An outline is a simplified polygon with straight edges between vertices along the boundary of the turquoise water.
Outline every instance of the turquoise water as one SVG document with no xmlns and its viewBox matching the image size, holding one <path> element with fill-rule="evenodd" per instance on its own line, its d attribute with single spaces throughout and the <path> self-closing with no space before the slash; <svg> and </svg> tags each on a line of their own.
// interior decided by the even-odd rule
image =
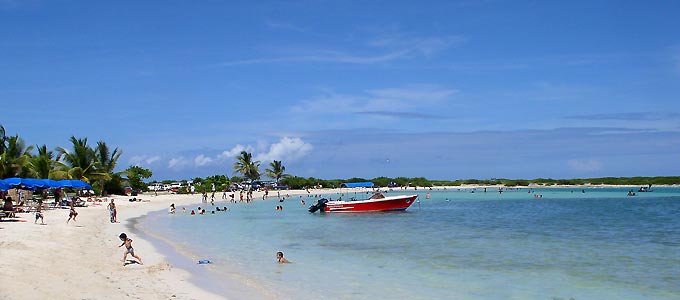
<svg viewBox="0 0 680 300">
<path fill-rule="evenodd" d="M 420 200 L 405 212 L 358 214 L 308 214 L 307 209 L 313 199 L 305 197 L 307 204 L 301 205 L 298 198 L 285 200 L 283 211 L 275 211 L 277 200 L 257 200 L 251 204 L 215 203 L 230 208 L 229 212 L 202 216 L 156 213 L 140 220 L 139 227 L 179 242 L 174 245 L 193 254 L 193 258 L 210 259 L 215 263 L 209 266 L 215 279 L 229 278 L 260 291 L 263 298 L 294 299 L 637 299 L 680 299 L 680 188 L 657 188 L 651 193 L 640 193 L 635 197 L 626 197 L 627 189 L 600 188 L 566 189 L 534 189 L 534 193 L 544 195 L 538 200 L 526 189 L 503 192 L 476 190 L 417 191 Z M 292 264 L 282 265 L 275 263 L 275 251 L 283 251 Z M 392 190 L 391 195 L 405 193 Z"/>
</svg>

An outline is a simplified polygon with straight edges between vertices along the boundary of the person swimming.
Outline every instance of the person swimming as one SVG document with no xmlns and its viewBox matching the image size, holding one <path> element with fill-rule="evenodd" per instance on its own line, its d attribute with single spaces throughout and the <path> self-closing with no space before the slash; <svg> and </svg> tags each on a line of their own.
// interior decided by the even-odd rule
<svg viewBox="0 0 680 300">
<path fill-rule="evenodd" d="M 280 251 L 276 253 L 277 261 L 279 263 L 290 263 L 284 256 L 283 252 Z"/>
</svg>

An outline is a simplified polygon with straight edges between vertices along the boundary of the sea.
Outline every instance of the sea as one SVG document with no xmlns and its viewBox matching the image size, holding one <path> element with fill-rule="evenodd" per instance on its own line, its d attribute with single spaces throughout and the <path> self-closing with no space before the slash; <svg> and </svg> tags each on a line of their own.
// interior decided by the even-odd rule
<svg viewBox="0 0 680 300">
<path fill-rule="evenodd" d="M 190 211 L 200 206 L 207 207 L 207 215 L 191 215 L 180 208 L 171 216 L 167 211 L 155 212 L 136 220 L 134 229 L 157 245 L 174 264 L 191 272 L 195 283 L 213 292 L 237 299 L 449 299 L 473 300 L 538 299 L 544 300 L 680 299 L 680 187 L 653 187 L 653 191 L 627 196 L 630 188 L 533 188 L 507 189 L 500 193 L 497 188 L 445 189 L 391 190 L 386 195 L 418 194 L 418 201 L 404 212 L 374 213 L 310 213 L 306 210 L 318 197 L 337 198 L 339 194 L 292 196 L 279 203 L 276 197 L 247 204 L 217 201 L 214 206 L 198 202 L 185 208 Z M 282 251 L 291 264 L 277 264 L 276 251 Z M 347 190 L 344 196 L 361 198 L 366 194 Z M 216 206 L 227 207 L 229 211 L 211 213 Z M 198 260 L 209 260 L 210 264 L 198 264 Z M 281 212 L 275 209 L 278 204 L 284 206 Z"/>
</svg>

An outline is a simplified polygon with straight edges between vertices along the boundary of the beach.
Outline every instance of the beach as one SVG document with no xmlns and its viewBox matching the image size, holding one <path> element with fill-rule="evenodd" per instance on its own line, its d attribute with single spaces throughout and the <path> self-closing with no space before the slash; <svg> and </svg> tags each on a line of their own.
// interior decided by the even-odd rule
<svg viewBox="0 0 680 300">
<path fill-rule="evenodd" d="M 107 202 L 88 202 L 88 207 L 77 207 L 77 221 L 67 224 L 69 210 L 60 208 L 43 210 L 45 225 L 34 224 L 34 213 L 18 213 L 18 221 L 0 221 L 0 279 L 0 299 L 112 299 L 227 299 L 222 295 L 218 295 L 200 288 L 191 282 L 191 273 L 176 267 L 150 242 L 132 233 L 129 226 L 133 220 L 154 211 L 166 211 L 173 202 L 176 206 L 197 204 L 201 206 L 201 195 L 160 194 L 156 196 L 151 192 L 136 197 L 143 201 L 130 202 L 131 196 L 112 196 L 105 199 L 114 199 L 118 213 L 118 223 L 110 223 Z M 135 251 L 143 260 L 144 265 L 134 264 L 123 266 L 122 259 L 125 247 L 117 247 L 122 243 L 117 236 L 124 231 L 132 239 Z M 280 192 L 291 195 L 308 194 L 304 190 Z M 253 196 L 256 201 L 262 198 L 262 192 L 254 192 Z M 247 292 L 240 292 L 238 299 L 242 299 Z M 222 197 L 220 191 L 215 198 Z M 323 192 L 334 192 L 330 189 Z M 128 255 L 128 260 L 134 259 Z"/>
<path fill-rule="evenodd" d="M 151 202 L 128 202 L 129 197 L 113 196 L 118 209 L 118 223 L 110 223 L 106 203 L 77 208 L 77 221 L 67 224 L 69 209 L 55 209 L 43 211 L 46 225 L 33 224 L 33 213 L 17 215 L 28 222 L 0 222 L 0 275 L 1 281 L 0 299 L 198 299 L 225 299 L 220 296 L 205 291 L 189 282 L 190 273 L 174 267 L 148 242 L 131 234 L 126 225 L 131 219 L 142 216 L 152 211 L 167 209 L 171 203 L 186 204 L 197 202 L 199 195 L 167 195 L 159 196 L 141 195 L 140 198 Z M 144 265 L 134 264 L 123 266 L 122 258 L 124 250 L 118 237 L 124 231 L 132 238 L 135 251 L 143 260 Z"/>
<path fill-rule="evenodd" d="M 521 299 L 542 299 L 549 297 L 605 299 L 622 292 L 630 299 L 675 299 L 674 279 L 678 271 L 666 267 L 676 256 L 677 222 L 660 223 L 677 207 L 678 187 L 668 187 L 636 197 L 625 197 L 626 187 L 572 187 L 507 189 L 501 195 L 495 187 L 464 187 L 394 189 L 388 193 L 418 193 L 420 201 L 405 213 L 383 214 L 309 214 L 306 209 L 318 195 L 351 194 L 353 190 L 334 189 L 281 191 L 281 196 L 291 195 L 284 203 L 277 202 L 276 191 L 270 192 L 267 201 L 262 201 L 262 193 L 253 193 L 254 202 L 233 204 L 221 199 L 222 192 L 216 193 L 216 207 L 228 206 L 231 211 L 212 214 L 213 206 L 201 202 L 201 195 L 140 194 L 141 202 L 128 202 L 129 196 L 115 196 L 119 223 L 110 223 L 105 201 L 78 208 L 77 222 L 67 223 L 69 209 L 53 209 L 44 212 L 46 225 L 33 225 L 33 214 L 18 214 L 24 222 L 0 222 L 1 299 L 255 299 L 390 299 L 397 297 L 433 299 L 508 299 L 508 295 L 522 295 Z M 118 236 L 122 232 L 127 233 L 145 265 L 121 263 L 124 250 Z M 335 278 L 334 287 L 322 290 L 306 288 L 320 282 L 321 278 Z M 276 265 L 274 253 L 282 249 L 293 263 L 286 266 Z M 414 275 L 420 283 L 394 289 L 394 283 Z M 187 212 L 199 206 L 208 208 L 206 216 L 192 216 Z M 197 259 L 212 259 L 214 264 L 207 266 L 196 265 Z M 172 202 L 179 208 L 173 217 L 166 212 Z M 545 196 L 539 200 L 530 193 L 540 193 Z M 273 208 L 281 203 L 283 212 Z M 657 271 L 651 276 L 650 267 Z"/>
</svg>

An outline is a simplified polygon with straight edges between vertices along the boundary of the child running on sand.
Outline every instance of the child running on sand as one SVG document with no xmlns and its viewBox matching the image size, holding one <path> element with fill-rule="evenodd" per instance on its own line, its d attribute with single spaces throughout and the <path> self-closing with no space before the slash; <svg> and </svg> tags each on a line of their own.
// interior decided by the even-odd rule
<svg viewBox="0 0 680 300">
<path fill-rule="evenodd" d="M 139 264 L 143 265 L 141 258 L 134 253 L 134 250 L 132 246 L 132 239 L 128 238 L 126 234 L 124 233 L 120 233 L 119 237 L 123 242 L 119 247 L 125 245 L 126 249 L 126 251 L 122 260 L 124 263 L 124 267 L 125 265 L 126 259 L 128 254 L 131 254 L 131 256 L 137 259 Z"/>
<path fill-rule="evenodd" d="M 35 220 L 34 224 L 37 224 L 38 219 L 42 220 L 41 221 L 42 226 L 43 225 L 45 224 L 44 221 L 43 215 L 41 211 L 42 209 L 42 201 L 43 200 L 39 199 L 37 205 L 35 215 Z"/>
<path fill-rule="evenodd" d="M 76 219 L 76 218 L 78 214 L 75 209 L 74 204 L 75 206 L 75 199 L 72 199 L 70 206 L 69 218 L 67 221 L 67 225 L 72 218 L 75 223 Z"/>
</svg>

